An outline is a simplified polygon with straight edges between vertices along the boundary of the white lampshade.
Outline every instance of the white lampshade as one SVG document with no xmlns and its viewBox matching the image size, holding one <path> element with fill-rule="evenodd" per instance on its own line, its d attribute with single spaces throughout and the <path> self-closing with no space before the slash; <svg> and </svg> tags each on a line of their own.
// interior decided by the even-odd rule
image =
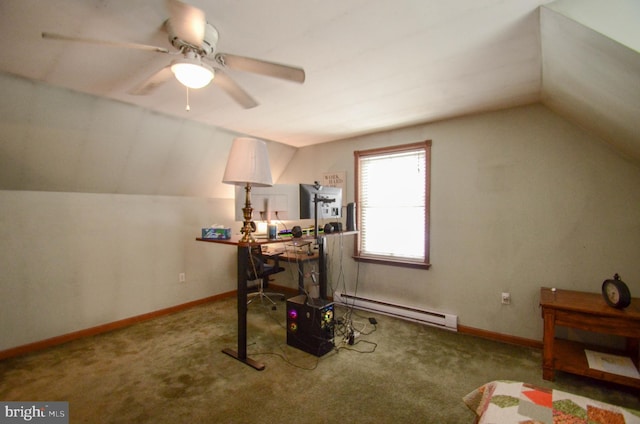
<svg viewBox="0 0 640 424">
<path fill-rule="evenodd" d="M 214 77 L 214 73 L 211 68 L 194 59 L 182 59 L 172 62 L 171 69 L 178 81 L 187 87 L 194 89 L 202 88 L 208 85 Z"/>
<path fill-rule="evenodd" d="M 264 187 L 273 185 L 270 167 L 267 147 L 264 141 L 252 138 L 244 137 L 239 137 L 234 140 L 229 154 L 223 179 L 223 183 L 238 185 L 245 185 L 249 183 L 253 186 L 260 186 Z"/>
</svg>

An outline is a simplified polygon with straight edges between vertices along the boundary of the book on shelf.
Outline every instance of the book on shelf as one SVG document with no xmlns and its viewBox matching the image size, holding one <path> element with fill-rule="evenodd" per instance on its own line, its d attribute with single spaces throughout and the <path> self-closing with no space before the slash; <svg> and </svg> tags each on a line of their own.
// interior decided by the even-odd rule
<svg viewBox="0 0 640 424">
<path fill-rule="evenodd" d="M 640 374 L 634 363 L 629 357 L 599 352 L 585 349 L 585 353 L 588 361 L 589 368 L 613 374 L 621 375 L 632 378 L 640 379 Z"/>
</svg>

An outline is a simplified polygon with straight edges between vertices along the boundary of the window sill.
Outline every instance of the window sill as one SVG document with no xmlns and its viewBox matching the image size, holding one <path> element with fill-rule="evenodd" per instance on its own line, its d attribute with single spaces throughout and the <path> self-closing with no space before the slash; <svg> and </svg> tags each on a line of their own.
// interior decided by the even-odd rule
<svg viewBox="0 0 640 424">
<path fill-rule="evenodd" d="M 382 258 L 367 256 L 358 256 L 354 255 L 353 258 L 356 262 L 373 263 L 383 265 L 395 266 L 408 268 L 430 270 L 431 264 L 427 263 L 413 262 L 411 261 L 395 260 L 387 258 Z"/>
</svg>

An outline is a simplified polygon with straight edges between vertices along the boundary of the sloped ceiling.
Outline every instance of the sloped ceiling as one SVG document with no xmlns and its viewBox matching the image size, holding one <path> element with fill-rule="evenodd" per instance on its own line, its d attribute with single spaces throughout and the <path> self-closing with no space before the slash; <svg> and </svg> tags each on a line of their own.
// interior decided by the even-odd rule
<svg viewBox="0 0 640 424">
<path fill-rule="evenodd" d="M 559 1 L 541 9 L 541 44 L 543 56 L 542 72 L 543 78 L 541 98 L 544 104 L 566 118 L 594 132 L 632 160 L 640 162 L 640 25 L 640 2 L 603 2 L 591 0 L 584 0 L 580 3 Z"/>
<path fill-rule="evenodd" d="M 127 91 L 172 60 L 167 54 L 41 39 L 42 31 L 99 39 L 143 43 L 172 49 L 162 25 L 168 15 L 162 0 L 3 0 L 0 4 L 0 71 L 87 93 L 135 104 L 155 111 L 298 147 L 347 137 L 483 111 L 539 102 L 541 85 L 538 7 L 549 0 L 464 0 L 450 1 L 328 0 L 318 1 L 280 0 L 274 3 L 261 0 L 188 0 L 203 10 L 221 35 L 217 50 L 304 67 L 307 77 L 303 86 L 242 72 L 228 73 L 261 104 L 253 109 L 243 110 L 215 86 L 190 91 L 191 112 L 185 112 L 186 90 L 174 79 L 149 96 L 133 96 Z"/>
<path fill-rule="evenodd" d="M 218 50 L 302 66 L 307 71 L 306 83 L 300 85 L 231 70 L 229 74 L 261 103 L 256 109 L 243 110 L 215 86 L 190 92 L 191 112 L 185 111 L 186 90 L 173 79 L 149 96 L 131 96 L 127 91 L 169 61 L 165 54 L 41 39 L 41 31 L 119 41 L 127 41 L 169 47 L 162 24 L 167 16 L 163 1 L 154 0 L 4 0 L 0 2 L 0 81 L 4 93 L 0 98 L 0 189 L 222 196 L 227 197 L 231 191 L 218 194 L 223 162 L 234 134 L 244 134 L 270 140 L 276 163 L 275 178 L 296 148 L 389 129 L 542 101 L 557 113 L 595 133 L 631 159 L 640 163 L 640 55 L 634 41 L 639 40 L 640 2 L 633 0 L 561 0 L 551 3 L 544 0 L 423 0 L 277 1 L 191 0 L 221 32 Z M 112 105 L 96 100 L 100 97 L 118 101 Z"/>
<path fill-rule="evenodd" d="M 231 143 L 236 134 L 207 125 L 157 113 L 146 109 L 5 74 L 0 74 L 0 90 L 3 94 L 0 101 L 0 190 L 18 190 L 208 197 L 217 198 L 234 198 L 234 187 L 221 183 Z M 296 148 L 279 143 L 268 142 L 272 177 L 277 180 L 295 152 Z"/>
</svg>

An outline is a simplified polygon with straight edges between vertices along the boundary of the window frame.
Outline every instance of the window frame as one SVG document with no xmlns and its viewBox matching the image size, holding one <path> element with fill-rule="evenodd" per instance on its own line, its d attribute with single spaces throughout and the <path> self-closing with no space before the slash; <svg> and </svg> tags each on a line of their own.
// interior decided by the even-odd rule
<svg viewBox="0 0 640 424">
<path fill-rule="evenodd" d="M 430 191 L 431 157 L 431 140 L 426 140 L 421 142 L 377 148 L 365 150 L 354 151 L 354 176 L 357 225 L 361 225 L 362 219 L 362 209 L 359 205 L 360 201 L 360 159 L 369 156 L 376 156 L 420 149 L 424 149 L 426 171 L 425 169 L 425 199 L 424 246 L 425 250 L 424 261 L 420 261 L 382 256 L 363 254 L 361 244 L 362 231 L 358 233 L 354 247 L 354 252 L 353 259 L 360 262 L 364 262 L 421 269 L 431 269 L 429 248 L 430 246 Z"/>
</svg>

